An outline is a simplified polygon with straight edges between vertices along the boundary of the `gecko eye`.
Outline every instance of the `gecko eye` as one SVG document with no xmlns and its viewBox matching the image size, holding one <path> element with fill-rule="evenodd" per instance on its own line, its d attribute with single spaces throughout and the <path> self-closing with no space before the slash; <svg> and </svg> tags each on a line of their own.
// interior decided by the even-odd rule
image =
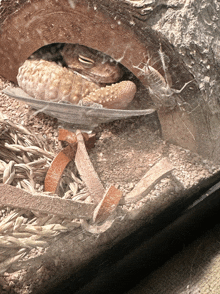
<svg viewBox="0 0 220 294">
<path fill-rule="evenodd" d="M 78 58 L 79 62 L 83 64 L 84 67 L 89 68 L 93 67 L 94 63 L 95 63 L 94 60 L 91 59 L 81 55 L 79 55 Z"/>
</svg>

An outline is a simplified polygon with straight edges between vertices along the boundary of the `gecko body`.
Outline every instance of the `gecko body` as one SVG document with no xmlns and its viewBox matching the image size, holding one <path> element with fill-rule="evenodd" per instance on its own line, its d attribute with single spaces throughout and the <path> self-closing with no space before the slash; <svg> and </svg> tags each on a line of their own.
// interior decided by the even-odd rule
<svg viewBox="0 0 220 294">
<path fill-rule="evenodd" d="M 136 92 L 136 85 L 131 81 L 124 81 L 118 82 L 123 75 L 123 71 L 119 65 L 114 61 L 102 54 L 95 55 L 93 50 L 81 45 L 66 44 L 61 53 L 65 62 L 68 67 L 63 67 L 52 61 L 41 59 L 36 59 L 32 58 L 25 61 L 23 65 L 19 69 L 17 77 L 18 85 L 28 94 L 36 99 L 52 101 L 56 102 L 63 101 L 69 102 L 75 104 L 90 105 L 97 103 L 107 108 L 124 109 L 133 99 Z"/>
</svg>

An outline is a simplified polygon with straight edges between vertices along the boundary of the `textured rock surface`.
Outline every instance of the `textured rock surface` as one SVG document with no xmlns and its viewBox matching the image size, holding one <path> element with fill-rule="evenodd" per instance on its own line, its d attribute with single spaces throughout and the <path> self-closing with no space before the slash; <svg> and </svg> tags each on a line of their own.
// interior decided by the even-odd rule
<svg viewBox="0 0 220 294">
<path fill-rule="evenodd" d="M 219 78 L 220 50 L 220 43 L 219 39 L 220 29 L 220 21 L 219 19 L 220 5 L 219 1 L 215 0 L 206 1 L 204 0 L 184 0 L 180 1 L 170 0 L 163 9 L 160 10 L 156 18 L 150 18 L 148 22 L 151 27 L 165 36 L 178 52 L 198 83 L 204 100 L 207 102 L 209 108 L 212 113 L 219 113 L 220 109 L 219 98 L 220 82 Z"/>
</svg>

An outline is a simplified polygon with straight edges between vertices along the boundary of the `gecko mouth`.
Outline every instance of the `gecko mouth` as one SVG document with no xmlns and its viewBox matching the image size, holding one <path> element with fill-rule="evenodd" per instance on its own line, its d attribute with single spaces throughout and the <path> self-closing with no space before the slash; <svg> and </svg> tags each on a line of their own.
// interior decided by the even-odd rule
<svg viewBox="0 0 220 294">
<path fill-rule="evenodd" d="M 123 73 L 120 74 L 116 73 L 112 70 L 112 72 L 109 72 L 105 74 L 104 72 L 102 73 L 103 75 L 98 74 L 89 72 L 85 72 L 84 70 L 72 70 L 75 72 L 79 74 L 84 77 L 84 78 L 93 82 L 101 86 L 110 85 L 121 79 L 123 75 Z"/>
</svg>

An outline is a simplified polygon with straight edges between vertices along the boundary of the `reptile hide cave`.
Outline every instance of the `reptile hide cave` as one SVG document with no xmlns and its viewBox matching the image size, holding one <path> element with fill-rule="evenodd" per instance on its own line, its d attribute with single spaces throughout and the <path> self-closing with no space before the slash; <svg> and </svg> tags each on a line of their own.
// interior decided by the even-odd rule
<svg viewBox="0 0 220 294">
<path fill-rule="evenodd" d="M 54 43 L 65 43 L 80 44 L 107 54 L 120 63 L 139 79 L 146 89 L 149 89 L 149 79 L 143 67 L 150 67 L 160 75 L 160 79 L 167 82 L 168 94 L 158 91 L 157 95 L 160 99 L 168 101 L 174 100 L 172 107 L 158 107 L 157 111 L 161 127 L 163 139 L 200 154 L 211 159 L 215 159 L 213 143 L 207 122 L 207 116 L 203 109 L 207 108 L 192 74 L 188 70 L 173 47 L 166 38 L 151 29 L 142 19 L 138 4 L 129 6 L 129 1 L 92 1 L 88 0 L 74 1 L 67 0 L 55 1 L 37 0 L 29 1 L 22 0 L 18 1 L 2 1 L 3 10 L 1 19 L 0 46 L 0 75 L 7 79 L 16 83 L 16 78 L 19 68 L 30 55 L 38 49 L 46 45 Z M 151 110 L 113 110 L 76 107 L 69 108 L 69 106 L 62 105 L 58 114 L 54 109 L 54 104 L 50 103 L 51 111 L 47 113 L 57 116 L 67 116 L 69 121 L 75 115 L 75 121 L 84 120 L 86 127 L 90 126 L 94 127 L 98 123 L 119 119 L 125 117 L 148 114 Z M 35 108 L 43 108 L 45 112 L 49 105 L 39 105 L 39 100 L 32 101 L 30 97 L 21 96 Z M 19 98 L 19 94 L 7 93 L 15 96 Z M 131 17 L 131 7 L 135 17 Z"/>
<path fill-rule="evenodd" d="M 213 161 L 219 162 L 219 140 L 217 134 L 218 116 L 212 115 L 202 92 L 198 77 L 189 65 L 174 41 L 154 24 L 172 10 L 187 18 L 189 13 L 182 13 L 182 7 L 188 12 L 186 2 L 199 4 L 199 0 L 185 1 L 181 7 L 180 1 L 152 0 L 140 1 L 134 0 L 17 0 L 1 0 L 0 5 L 0 76 L 16 84 L 19 69 L 29 57 L 40 49 L 57 44 L 79 44 L 110 57 L 124 69 L 127 75 L 146 95 L 147 103 L 138 108 L 138 102 L 133 108 L 121 109 L 98 108 L 37 100 L 15 87 L 3 91 L 8 95 L 24 101 L 34 108 L 88 130 L 101 123 L 134 116 L 148 115 L 142 122 L 145 128 L 159 118 L 162 137 L 154 144 L 159 133 L 155 128 L 148 132 L 139 122 L 128 126 L 127 121 L 116 122 L 119 132 L 112 138 L 112 133 L 103 135 L 89 155 L 92 163 L 99 163 L 94 167 L 105 188 L 111 181 L 116 185 L 104 190 L 91 179 L 90 184 L 99 190 L 104 197 L 96 203 L 79 203 L 79 201 L 46 195 L 34 195 L 15 186 L 18 179 L 23 181 L 24 175 L 32 180 L 46 174 L 50 164 L 48 183 L 54 187 L 53 178 L 57 184 L 61 178 L 54 176 L 54 163 L 60 175 L 74 154 L 79 176 L 83 169 L 88 176 L 92 171 L 84 164 L 87 160 L 82 143 L 88 134 L 70 134 L 65 129 L 63 136 L 71 141 L 64 140 L 64 149 L 56 156 L 46 148 L 47 136 L 41 136 L 45 131 L 33 134 L 21 125 L 17 125 L 0 116 L 0 159 L 2 179 L 0 186 L 0 201 L 5 209 L 1 221 L 1 241 L 5 244 L 0 264 L 0 289 L 13 290 L 17 287 L 30 293 L 45 293 L 69 277 L 70 287 L 67 283 L 51 293 L 71 292 L 78 293 L 113 293 L 118 287 L 121 293 L 134 285 L 147 274 L 161 265 L 172 254 L 180 250 L 188 235 L 197 233 L 208 221 L 209 215 L 219 216 L 219 167 L 214 166 Z M 29 146 L 17 145 L 21 132 L 24 144 L 31 142 Z M 11 99 L 2 95 L 6 105 L 2 105 L 2 113 Z M 173 9 L 169 7 L 168 2 L 179 2 Z M 139 280 L 131 280 L 137 270 Z M 46 161 L 46 169 L 40 165 Z M 26 164 L 34 167 L 27 170 Z M 185 48 L 184 41 L 179 48 Z M 163 140 L 173 143 L 167 145 Z M 15 206 L 18 210 L 13 216 Z M 12 104 L 12 111 L 17 111 Z M 9 284 L 1 285 L 6 280 Z"/>
</svg>

